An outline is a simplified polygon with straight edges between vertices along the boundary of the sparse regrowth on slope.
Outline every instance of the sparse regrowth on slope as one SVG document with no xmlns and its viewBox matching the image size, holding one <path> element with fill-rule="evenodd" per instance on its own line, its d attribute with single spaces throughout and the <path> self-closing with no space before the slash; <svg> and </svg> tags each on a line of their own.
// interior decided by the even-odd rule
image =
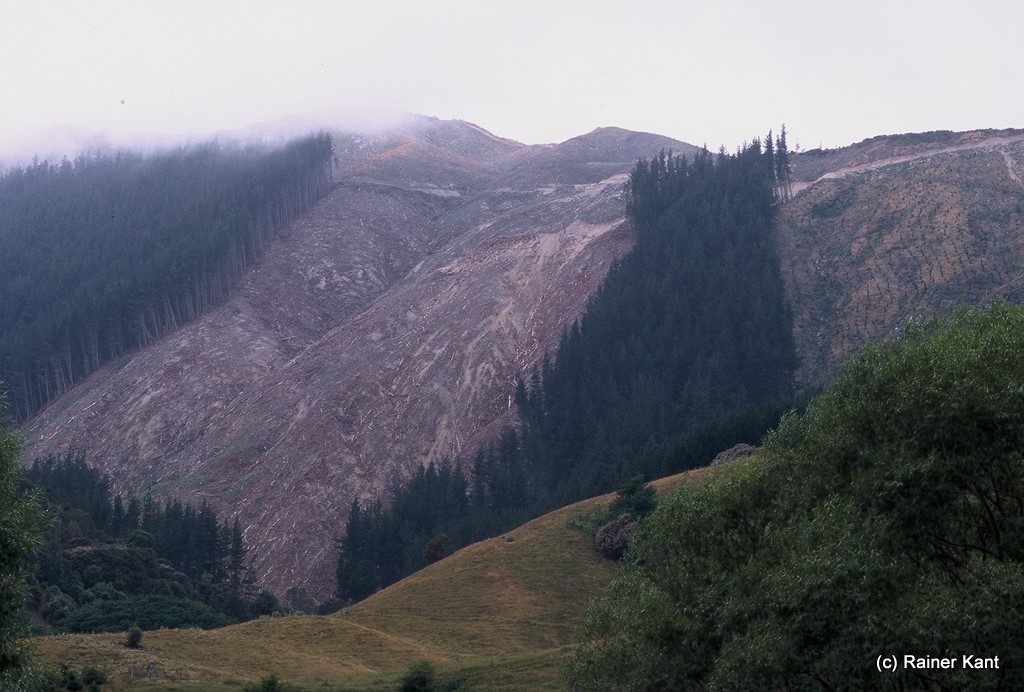
<svg viewBox="0 0 1024 692">
<path fill-rule="evenodd" d="M 794 338 L 802 360 L 796 376 L 799 385 L 826 385 L 835 379 L 843 361 L 871 339 L 893 337 L 912 317 L 949 315 L 958 304 L 984 305 L 996 298 L 1019 304 L 1024 296 L 1024 284 L 1020 270 L 1024 257 L 1022 186 L 1014 177 L 1024 161 L 1024 144 L 1019 133 L 976 132 L 972 133 L 931 133 L 879 138 L 829 153 L 805 153 L 794 159 L 808 188 L 780 210 L 775 237 L 793 316 Z"/>
<path fill-rule="evenodd" d="M 962 310 L 949 320 L 912 326 L 898 342 L 872 344 L 847 366 L 835 386 L 812 403 L 804 416 L 790 415 L 768 439 L 759 460 L 726 467 L 709 483 L 684 489 L 662 502 L 650 521 L 635 534 L 628 564 L 613 582 L 608 597 L 591 608 L 582 641 L 564 667 L 571 689 L 1010 689 L 1024 686 L 1024 632 L 1020 627 L 1020 603 L 1024 601 L 1024 379 L 1024 309 L 998 305 L 985 311 Z M 906 656 L 955 659 L 952 668 L 924 667 Z M 878 672 L 879 656 L 895 656 L 895 672 Z"/>
</svg>

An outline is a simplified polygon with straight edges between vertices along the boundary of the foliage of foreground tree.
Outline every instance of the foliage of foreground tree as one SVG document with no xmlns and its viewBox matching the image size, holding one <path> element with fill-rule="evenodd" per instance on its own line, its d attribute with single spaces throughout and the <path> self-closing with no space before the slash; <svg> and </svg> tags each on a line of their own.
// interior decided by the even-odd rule
<svg viewBox="0 0 1024 692">
<path fill-rule="evenodd" d="M 5 403 L 0 397 L 0 689 L 19 689 L 27 670 L 28 661 L 23 640 L 27 624 L 24 613 L 24 603 L 27 590 L 26 581 L 34 554 L 41 545 L 46 527 L 45 517 L 35 497 L 27 494 L 20 489 L 17 461 L 21 450 L 21 441 L 5 427 L 2 420 Z"/>
<path fill-rule="evenodd" d="M 685 488 L 666 500 L 635 535 L 626 566 L 613 582 L 608 597 L 590 608 L 581 643 L 565 664 L 566 679 L 572 689 L 1024 689 L 1024 628 L 1020 627 L 1024 576 L 1024 309 L 996 306 L 986 311 L 963 310 L 947 321 L 911 327 L 900 341 L 870 345 L 846 368 L 835 386 L 814 401 L 803 416 L 789 415 L 768 439 L 761 457 L 721 468 L 707 484 Z M 954 669 L 905 669 L 905 655 L 955 658 Z M 963 656 L 999 657 L 999 669 L 967 669 Z M 884 674 L 875 667 L 879 656 L 898 656 L 900 671 Z"/>
</svg>

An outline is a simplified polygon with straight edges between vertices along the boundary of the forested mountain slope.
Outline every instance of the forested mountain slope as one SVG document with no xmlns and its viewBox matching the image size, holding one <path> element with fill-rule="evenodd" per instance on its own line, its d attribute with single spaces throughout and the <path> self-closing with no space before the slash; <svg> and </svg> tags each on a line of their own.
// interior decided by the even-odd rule
<svg viewBox="0 0 1024 692">
<path fill-rule="evenodd" d="M 722 450 L 740 443 L 756 444 L 794 403 L 791 383 L 796 361 L 789 316 L 772 240 L 772 221 L 785 186 L 775 184 L 777 170 L 786 172 L 784 147 L 774 151 L 756 142 L 733 155 L 670 156 L 665 152 L 636 164 L 628 179 L 627 210 L 637 238 L 631 250 L 611 270 L 581 316 L 561 338 L 556 351 L 516 385 L 517 427 L 509 427 L 473 456 L 471 476 L 448 464 L 431 464 L 380 502 L 352 506 L 339 552 L 337 596 L 358 601 L 428 563 L 443 545 L 457 547 L 499 533 L 556 506 L 620 486 L 633 477 L 652 477 L 706 465 Z"/>
<path fill-rule="evenodd" d="M 465 450 L 511 407 L 515 376 L 527 371 L 556 340 L 633 238 L 624 220 L 623 185 L 634 162 L 666 148 L 689 149 L 664 137 L 604 129 L 561 144 L 530 147 L 501 139 L 467 123 L 421 119 L 402 131 L 371 138 L 340 135 L 335 138 L 334 190 L 300 220 L 288 226 L 226 304 L 132 356 L 106 366 L 25 425 L 26 459 L 76 448 L 123 487 L 209 501 L 226 520 L 237 511 L 263 585 L 279 591 L 303 583 L 318 597 L 329 595 L 336 553 L 333 543 L 353 497 L 384 496 L 390 479 L 435 457 Z"/>
<path fill-rule="evenodd" d="M 16 419 L 23 420 L 107 362 L 146 345 L 225 301 L 243 272 L 257 261 L 280 228 L 310 208 L 330 188 L 331 139 L 325 134 L 294 141 L 279 147 L 257 147 L 215 142 L 147 155 L 125 152 L 79 156 L 73 163 L 66 158 L 58 165 L 37 161 L 27 168 L 13 168 L 0 175 L 0 239 L 5 250 L 0 258 L 0 378 Z"/>
</svg>

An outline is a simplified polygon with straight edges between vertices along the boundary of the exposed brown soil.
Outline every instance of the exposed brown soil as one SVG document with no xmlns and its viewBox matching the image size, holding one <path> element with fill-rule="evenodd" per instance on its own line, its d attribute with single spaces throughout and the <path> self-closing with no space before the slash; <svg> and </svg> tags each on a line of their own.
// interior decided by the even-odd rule
<svg viewBox="0 0 1024 692">
<path fill-rule="evenodd" d="M 824 173 L 783 208 L 777 241 L 794 322 L 795 337 L 802 360 L 800 383 L 819 386 L 833 380 L 843 359 L 869 340 L 896 335 L 911 321 L 948 313 L 959 303 L 982 305 L 994 299 L 1024 299 L 1024 190 L 1017 170 L 1024 160 L 1024 133 L 1012 131 L 951 134 L 925 151 L 919 145 L 907 152 L 899 137 L 887 151 L 882 140 L 872 140 L 870 156 L 863 152 L 839 169 Z M 845 159 L 841 150 L 835 160 Z"/>
</svg>

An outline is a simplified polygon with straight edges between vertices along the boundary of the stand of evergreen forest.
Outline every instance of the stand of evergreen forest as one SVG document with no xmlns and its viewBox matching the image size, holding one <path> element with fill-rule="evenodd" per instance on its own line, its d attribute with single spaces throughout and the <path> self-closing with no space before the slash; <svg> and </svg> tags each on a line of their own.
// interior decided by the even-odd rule
<svg viewBox="0 0 1024 692">
<path fill-rule="evenodd" d="M 39 459 L 28 469 L 20 469 L 21 439 L 7 428 L 3 415 L 4 401 L 0 395 L 0 637 L 0 689 L 64 689 L 41 684 L 33 669 L 28 636 L 32 630 L 66 632 L 137 632 L 146 629 L 196 627 L 211 628 L 281 611 L 275 596 L 254 590 L 255 579 L 246 561 L 247 551 L 239 522 L 221 523 L 206 503 L 197 508 L 174 500 L 160 504 L 148 496 L 142 499 L 112 494 L 110 480 L 85 464 L 83 456 Z M 25 613 L 33 614 L 32 629 Z"/>
<path fill-rule="evenodd" d="M 0 175 L 0 325 L 0 419 L 24 420 L 105 363 L 149 343 L 223 302 L 245 269 L 257 260 L 282 227 L 309 208 L 331 188 L 331 137 L 321 133 L 274 148 L 215 142 L 147 155 L 123 152 L 11 169 Z M 210 506 L 114 495 L 109 480 L 87 466 L 83 456 L 38 459 L 10 489 L 10 521 L 19 521 L 18 507 L 45 506 L 45 513 L 24 511 L 36 528 L 27 544 L 41 542 L 37 554 L 12 542 L 0 560 L 2 607 L 23 608 L 15 583 L 27 583 L 27 604 L 41 625 L 64 631 L 122 631 L 134 624 L 146 628 L 194 626 L 214 627 L 277 611 L 280 606 L 272 594 L 255 591 L 240 525 L 221 524 Z M 0 462 L 15 464 L 19 446 L 14 436 L 4 431 Z M 13 653 L 0 664 L 16 667 L 18 657 Z"/>
<path fill-rule="evenodd" d="M 32 571 L 34 556 L 43 543 L 47 518 L 35 496 L 23 490 L 18 460 L 21 450 L 21 440 L 6 427 L 2 417 L 5 402 L 0 394 L 0 605 L 0 689 L 22 689 L 31 662 L 31 651 L 25 637 L 28 628 L 24 610 L 28 578 Z"/>
<path fill-rule="evenodd" d="M 237 517 L 232 524 L 220 522 L 211 507 L 204 502 L 198 508 L 174 499 L 159 503 L 149 495 L 139 498 L 114 494 L 109 479 L 87 465 L 83 455 L 38 459 L 21 476 L 27 488 L 34 488 L 50 516 L 49 528 L 28 579 L 28 607 L 51 628 L 67 632 L 124 631 L 134 625 L 148 630 L 163 627 L 217 627 L 275 612 L 280 607 L 274 595 L 256 591 L 254 576 L 246 561 L 247 550 Z"/>
<path fill-rule="evenodd" d="M 611 490 L 634 476 L 658 477 L 708 464 L 718 452 L 738 443 L 756 444 L 794 403 L 793 374 L 797 365 L 790 318 L 773 243 L 772 226 L 777 205 L 790 194 L 788 154 L 784 134 L 755 141 L 734 154 L 701 152 L 691 159 L 666 153 L 636 165 L 628 181 L 628 213 L 637 234 L 634 249 L 615 265 L 581 317 L 562 337 L 556 352 L 516 387 L 518 425 L 475 456 L 469 478 L 450 460 L 441 460 L 394 484 L 390 496 L 367 504 L 354 502 L 341 540 L 336 595 L 343 601 L 358 600 L 466 544 L 498 534 L 555 507 Z"/>
<path fill-rule="evenodd" d="M 331 138 L 324 133 L 272 149 L 213 143 L 150 155 L 130 154 L 84 156 L 55 165 L 44 162 L 6 171 L 0 178 L 0 325 L 0 381 L 6 385 L 11 414 L 17 422 L 25 419 L 108 361 L 150 343 L 223 302 L 246 267 L 252 264 L 282 227 L 308 209 L 331 188 Z"/>
</svg>

